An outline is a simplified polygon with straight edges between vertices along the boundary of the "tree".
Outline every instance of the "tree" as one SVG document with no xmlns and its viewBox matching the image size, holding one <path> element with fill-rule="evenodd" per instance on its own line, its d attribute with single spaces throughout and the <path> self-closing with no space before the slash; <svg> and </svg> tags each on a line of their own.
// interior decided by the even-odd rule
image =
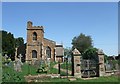
<svg viewBox="0 0 120 84">
<path fill-rule="evenodd" d="M 24 39 L 21 37 L 17 37 L 19 38 L 15 38 L 15 47 L 18 47 L 24 44 Z"/>
<path fill-rule="evenodd" d="M 72 51 L 70 47 L 68 48 L 64 48 L 64 55 L 67 56 L 71 56 Z"/>
<path fill-rule="evenodd" d="M 86 49 L 83 54 L 82 57 L 83 55 L 83 59 L 87 59 L 94 60 L 97 62 L 98 62 L 98 57 L 97 53 L 98 49 L 96 48 L 91 47 L 87 49 Z"/>
<path fill-rule="evenodd" d="M 14 38 L 14 35 L 9 32 L 3 30 L 1 31 L 0 32 L 1 34 L 2 32 L 2 53 L 3 55 L 6 54 L 11 57 L 12 60 L 16 59 L 14 58 L 15 52 L 15 48 L 20 46 L 20 45 L 24 44 L 24 39 L 22 37 Z M 1 37 L 0 36 L 0 38 L 1 38 Z"/>
<path fill-rule="evenodd" d="M 15 42 L 13 34 L 12 35 L 9 31 L 9 33 L 5 31 L 2 31 L 2 50 L 3 54 L 6 53 L 10 56 L 10 55 L 13 56 L 15 52 Z"/>
<path fill-rule="evenodd" d="M 86 36 L 86 35 L 82 33 L 78 36 L 75 36 L 72 40 L 72 46 L 73 44 L 72 49 L 76 48 L 81 52 L 79 53 L 83 53 L 87 48 L 92 47 L 93 47 L 92 44 L 92 38 L 90 36 Z"/>
<path fill-rule="evenodd" d="M 104 55 L 104 61 L 106 64 L 108 57 L 105 53 Z"/>
</svg>

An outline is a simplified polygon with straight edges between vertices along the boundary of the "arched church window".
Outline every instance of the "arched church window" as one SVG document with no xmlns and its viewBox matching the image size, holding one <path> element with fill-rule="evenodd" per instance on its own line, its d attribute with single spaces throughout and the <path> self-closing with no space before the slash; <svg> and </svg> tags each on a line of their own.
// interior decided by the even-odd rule
<svg viewBox="0 0 120 84">
<path fill-rule="evenodd" d="M 46 52 L 47 58 L 51 58 L 51 48 L 50 47 L 46 47 Z"/>
<path fill-rule="evenodd" d="M 33 41 L 36 41 L 37 39 L 37 33 L 35 31 L 33 34 Z"/>
<path fill-rule="evenodd" d="M 32 58 L 37 58 L 37 51 L 36 50 L 32 50 Z"/>
</svg>

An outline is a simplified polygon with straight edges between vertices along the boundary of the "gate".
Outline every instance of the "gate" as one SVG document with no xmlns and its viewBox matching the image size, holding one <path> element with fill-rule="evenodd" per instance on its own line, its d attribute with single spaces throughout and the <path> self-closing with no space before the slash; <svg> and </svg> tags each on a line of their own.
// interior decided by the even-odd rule
<svg viewBox="0 0 120 84">
<path fill-rule="evenodd" d="M 91 77 L 95 77 L 99 75 L 99 65 L 96 61 L 92 60 L 81 60 L 81 76 L 86 78 L 87 76 L 87 78 Z"/>
<path fill-rule="evenodd" d="M 58 70 L 59 68 L 58 72 L 60 75 L 61 76 L 65 76 L 66 77 L 71 76 L 72 72 L 72 63 L 71 58 L 72 60 L 71 56 L 65 56 L 64 61 L 62 62 L 59 61 L 58 64 Z"/>
</svg>

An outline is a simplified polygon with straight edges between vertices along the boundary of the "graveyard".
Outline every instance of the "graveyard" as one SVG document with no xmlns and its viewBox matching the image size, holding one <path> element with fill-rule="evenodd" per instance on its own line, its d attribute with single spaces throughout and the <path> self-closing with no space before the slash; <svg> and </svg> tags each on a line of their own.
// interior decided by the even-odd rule
<svg viewBox="0 0 120 84">
<path fill-rule="evenodd" d="M 4 83 L 11 82 L 116 82 L 117 84 L 118 80 L 118 75 L 115 75 L 115 73 L 111 73 L 110 75 L 105 75 L 107 76 L 103 75 L 98 77 L 89 77 L 85 78 L 81 76 L 80 78 L 81 73 L 80 70 L 76 72 L 78 73 L 73 72 L 74 74 L 73 76 L 72 73 L 72 69 L 74 68 L 74 72 L 76 68 L 77 69 L 80 69 L 80 66 L 79 68 L 75 66 L 73 67 L 72 67 L 70 63 L 69 65 L 67 61 L 66 61 L 62 63 L 56 62 L 51 62 L 47 64 L 46 65 L 42 59 L 40 62 L 41 63 L 35 63 L 35 65 L 34 65 L 27 63 L 24 62 L 23 64 L 20 60 L 22 58 L 19 58 L 15 61 L 11 61 L 10 58 L 9 59 L 7 55 L 6 55 L 2 57 L 2 67 L 3 71 L 2 76 L 3 74 L 2 78 L 2 82 L 6 82 Z M 19 57 L 22 57 L 20 54 Z M 77 55 L 78 55 L 77 51 L 75 54 L 77 53 Z M 76 58 L 77 57 L 73 58 L 76 59 Z M 76 64 L 75 62 L 74 65 Z M 59 65 L 60 63 L 60 67 Z"/>
<path fill-rule="evenodd" d="M 25 44 L 20 45 L 15 48 L 14 53 L 11 57 L 11 55 L 6 53 L 6 48 L 3 54 L 1 55 L 2 59 L 2 81 L 3 83 L 16 82 L 116 82 L 117 84 L 120 73 L 119 68 L 118 62 L 119 64 L 119 58 L 116 60 L 114 55 L 114 59 L 108 59 L 103 50 L 101 49 L 94 48 L 92 45 L 91 38 L 81 33 L 79 37 L 74 37 L 72 44 L 73 44 L 73 48 L 69 51 L 63 51 L 65 50 L 62 44 L 58 44 L 54 41 L 49 39 L 44 38 L 44 30 L 43 26 L 33 26 L 33 22 L 29 21 L 27 23 L 27 43 Z M 86 39 L 89 40 L 89 46 L 87 43 Z M 85 49 L 83 46 L 85 46 L 88 45 Z M 84 44 L 79 46 L 78 44 Z M 14 60 L 12 60 L 12 57 L 14 57 Z M 14 44 L 18 44 L 17 42 Z M 79 40 L 80 42 L 77 41 Z M 10 53 L 9 49 L 8 50 Z"/>
</svg>

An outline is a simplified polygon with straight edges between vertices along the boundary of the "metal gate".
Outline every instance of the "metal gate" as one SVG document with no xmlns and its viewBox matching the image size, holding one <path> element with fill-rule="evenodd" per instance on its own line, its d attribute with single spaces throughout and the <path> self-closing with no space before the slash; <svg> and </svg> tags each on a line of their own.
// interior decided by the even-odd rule
<svg viewBox="0 0 120 84">
<path fill-rule="evenodd" d="M 68 57 L 69 56 L 65 57 L 63 62 L 58 62 L 58 71 L 59 69 L 58 73 L 62 76 L 67 76 L 65 77 L 71 76 L 72 72 L 72 64 L 71 57 L 72 56 Z"/>
<path fill-rule="evenodd" d="M 99 75 L 99 65 L 96 61 L 92 60 L 81 60 L 81 69 L 82 77 L 88 77 L 86 78 L 91 77 L 95 77 Z"/>
</svg>

